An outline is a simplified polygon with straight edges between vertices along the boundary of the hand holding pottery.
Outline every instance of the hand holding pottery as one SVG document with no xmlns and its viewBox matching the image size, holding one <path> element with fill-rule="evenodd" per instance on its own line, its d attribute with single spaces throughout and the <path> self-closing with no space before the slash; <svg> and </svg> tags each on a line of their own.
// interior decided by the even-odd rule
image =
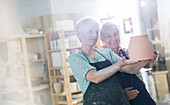
<svg viewBox="0 0 170 105">
<path fill-rule="evenodd" d="M 121 67 L 123 67 L 127 65 L 132 65 L 138 63 L 138 61 L 125 60 L 127 59 L 124 57 L 123 57 L 120 62 L 121 62 Z"/>
</svg>

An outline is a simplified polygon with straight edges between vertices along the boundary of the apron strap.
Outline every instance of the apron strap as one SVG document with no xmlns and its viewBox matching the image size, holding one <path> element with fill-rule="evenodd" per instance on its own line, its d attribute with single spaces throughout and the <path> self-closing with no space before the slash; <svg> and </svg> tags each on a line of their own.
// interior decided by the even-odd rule
<svg viewBox="0 0 170 105">
<path fill-rule="evenodd" d="M 83 54 L 89 62 L 90 63 L 89 59 L 87 57 L 81 48 L 80 48 Z"/>
<path fill-rule="evenodd" d="M 105 58 L 105 59 L 109 61 L 105 56 L 95 49 L 93 49 Z M 89 59 L 87 57 L 81 48 L 80 48 L 83 54 L 89 62 L 90 63 Z"/>
<path fill-rule="evenodd" d="M 107 61 L 108 60 L 105 56 L 95 49 L 94 50 L 104 57 Z"/>
</svg>

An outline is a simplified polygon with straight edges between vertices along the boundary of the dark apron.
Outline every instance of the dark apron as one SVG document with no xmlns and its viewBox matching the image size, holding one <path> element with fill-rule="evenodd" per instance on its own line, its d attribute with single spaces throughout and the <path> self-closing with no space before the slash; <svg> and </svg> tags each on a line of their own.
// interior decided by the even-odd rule
<svg viewBox="0 0 170 105">
<path fill-rule="evenodd" d="M 130 100 L 130 104 L 133 105 L 156 105 L 156 104 L 149 94 L 147 90 L 146 89 L 145 85 L 144 84 L 136 75 L 137 74 L 130 74 L 123 72 L 117 72 L 116 74 L 119 82 L 121 86 L 123 89 L 129 87 L 133 87 L 133 89 L 137 89 L 139 92 L 139 93 L 136 98 L 135 98 L 132 100 Z M 128 58 L 124 52 L 122 50 L 123 54 L 122 52 L 123 56 L 125 56 L 127 60 Z"/>
<path fill-rule="evenodd" d="M 130 105 L 128 100 L 126 96 L 125 95 L 125 94 L 120 85 L 118 82 L 116 75 L 112 75 L 112 76 L 105 80 L 97 84 L 92 82 L 90 84 L 84 95 L 84 105 Z M 96 50 L 96 52 L 97 52 L 103 56 L 106 60 L 104 61 L 99 62 L 95 63 L 90 63 L 89 59 L 87 57 L 84 53 L 83 51 L 82 51 L 84 55 L 87 59 L 89 61 L 90 65 L 96 67 L 97 71 L 98 71 L 107 67 L 111 65 L 112 65 L 112 63 L 100 53 Z"/>
<path fill-rule="evenodd" d="M 136 98 L 135 98 L 132 100 L 130 100 L 130 104 L 133 105 L 156 105 L 156 104 L 149 94 L 145 87 L 144 83 L 134 74 L 130 74 L 122 72 L 117 72 L 116 74 L 119 82 L 121 86 L 123 89 L 129 87 L 133 87 L 133 89 L 137 89 L 139 92 L 139 93 Z"/>
</svg>

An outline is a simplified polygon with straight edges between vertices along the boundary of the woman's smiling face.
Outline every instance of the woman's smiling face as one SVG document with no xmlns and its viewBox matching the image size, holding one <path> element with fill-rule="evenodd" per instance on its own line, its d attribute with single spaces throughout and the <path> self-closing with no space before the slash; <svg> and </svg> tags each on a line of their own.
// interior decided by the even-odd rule
<svg viewBox="0 0 170 105">
<path fill-rule="evenodd" d="M 105 43 L 108 48 L 113 49 L 118 49 L 119 48 L 120 40 L 119 31 L 117 27 L 115 26 L 110 26 L 106 28 L 103 33 L 101 37 L 102 41 Z"/>
</svg>

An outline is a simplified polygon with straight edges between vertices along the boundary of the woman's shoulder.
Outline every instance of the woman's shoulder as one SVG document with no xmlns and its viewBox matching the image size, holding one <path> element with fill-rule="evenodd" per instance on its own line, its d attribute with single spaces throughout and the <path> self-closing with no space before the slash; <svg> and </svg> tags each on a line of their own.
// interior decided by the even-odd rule
<svg viewBox="0 0 170 105">
<path fill-rule="evenodd" d="M 96 49 L 97 51 L 104 52 L 108 52 L 112 51 L 108 48 L 99 48 L 101 49 Z"/>
<path fill-rule="evenodd" d="M 79 59 L 86 60 L 85 56 L 82 54 L 78 52 L 76 53 L 71 54 L 68 58 L 68 60 L 74 60 Z"/>
<path fill-rule="evenodd" d="M 112 54 L 110 53 L 115 53 L 113 52 L 108 48 L 100 48 L 102 49 L 97 49 L 97 51 L 98 51 L 103 55 L 107 57 L 108 57 Z"/>
</svg>

